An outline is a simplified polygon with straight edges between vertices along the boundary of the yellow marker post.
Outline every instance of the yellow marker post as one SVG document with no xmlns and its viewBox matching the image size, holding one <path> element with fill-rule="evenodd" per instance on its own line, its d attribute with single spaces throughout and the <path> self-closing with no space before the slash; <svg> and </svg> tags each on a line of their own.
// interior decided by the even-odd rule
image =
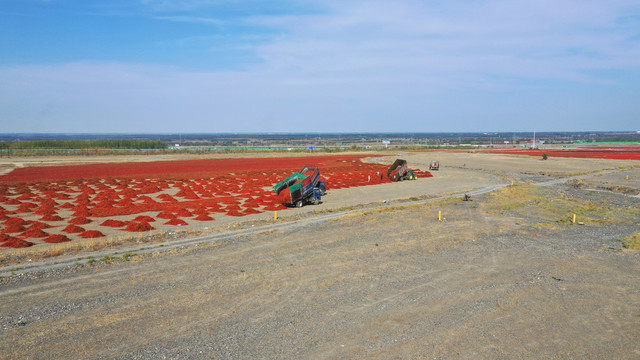
<svg viewBox="0 0 640 360">
<path fill-rule="evenodd" d="M 442 220 L 442 216 L 441 211 L 439 211 L 438 216 L 438 220 L 441 221 Z"/>
<path fill-rule="evenodd" d="M 514 185 L 514 181 L 512 179 L 511 184 L 512 187 Z"/>
<path fill-rule="evenodd" d="M 627 175 L 626 178 L 626 180 L 629 180 L 629 175 Z"/>
<path fill-rule="evenodd" d="M 573 214 L 573 220 L 572 221 L 574 225 L 576 222 L 576 214 Z"/>
<path fill-rule="evenodd" d="M 275 211 L 274 214 L 274 220 L 277 221 L 277 211 Z"/>
</svg>

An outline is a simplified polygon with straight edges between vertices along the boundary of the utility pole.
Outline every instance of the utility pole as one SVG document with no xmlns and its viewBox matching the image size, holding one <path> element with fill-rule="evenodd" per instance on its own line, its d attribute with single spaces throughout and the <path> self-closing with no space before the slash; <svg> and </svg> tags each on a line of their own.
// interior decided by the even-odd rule
<svg viewBox="0 0 640 360">
<path fill-rule="evenodd" d="M 533 137 L 532 149 L 536 149 L 536 143 L 535 136 L 535 132 L 534 130 Z"/>
</svg>

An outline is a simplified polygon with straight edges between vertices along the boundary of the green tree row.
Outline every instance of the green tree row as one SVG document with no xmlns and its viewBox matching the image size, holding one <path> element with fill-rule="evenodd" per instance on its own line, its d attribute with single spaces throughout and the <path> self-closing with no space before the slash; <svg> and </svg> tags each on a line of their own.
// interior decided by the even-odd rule
<svg viewBox="0 0 640 360">
<path fill-rule="evenodd" d="M 165 142 L 157 140 L 70 140 L 35 140 L 31 141 L 5 142 L 0 142 L 0 149 L 5 149 L 9 150 L 18 149 L 165 149 L 169 146 Z"/>
</svg>

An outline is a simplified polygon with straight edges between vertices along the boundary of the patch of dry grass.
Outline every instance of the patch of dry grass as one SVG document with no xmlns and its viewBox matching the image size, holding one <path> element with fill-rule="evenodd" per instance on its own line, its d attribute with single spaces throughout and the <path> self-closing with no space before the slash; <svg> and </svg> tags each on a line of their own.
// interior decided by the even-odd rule
<svg viewBox="0 0 640 360">
<path fill-rule="evenodd" d="M 489 203 L 486 207 L 489 214 L 496 214 L 506 212 L 513 212 L 520 216 L 537 219 L 541 222 L 532 226 L 552 230 L 562 230 L 573 223 L 573 215 L 576 214 L 576 222 L 580 222 L 586 225 L 597 226 L 605 224 L 631 224 L 640 213 L 640 209 L 615 207 L 610 205 L 605 201 L 592 201 L 570 198 L 562 193 L 552 189 L 528 184 L 520 184 L 505 188 L 488 195 Z"/>
<path fill-rule="evenodd" d="M 636 251 L 640 251 L 640 232 L 639 232 L 623 238 L 620 241 L 625 249 L 630 250 Z"/>
</svg>

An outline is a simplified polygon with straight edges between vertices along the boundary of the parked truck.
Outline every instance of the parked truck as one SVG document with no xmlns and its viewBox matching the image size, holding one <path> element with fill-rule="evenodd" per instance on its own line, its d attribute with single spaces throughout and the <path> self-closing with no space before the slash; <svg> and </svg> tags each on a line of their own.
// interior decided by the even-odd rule
<svg viewBox="0 0 640 360">
<path fill-rule="evenodd" d="M 277 196 L 278 202 L 286 206 L 293 207 L 301 207 L 308 203 L 319 205 L 322 195 L 326 194 L 326 186 L 324 182 L 319 180 L 320 176 L 319 169 L 315 166 L 305 165 L 300 172 L 295 173 L 273 187 Z"/>
</svg>

